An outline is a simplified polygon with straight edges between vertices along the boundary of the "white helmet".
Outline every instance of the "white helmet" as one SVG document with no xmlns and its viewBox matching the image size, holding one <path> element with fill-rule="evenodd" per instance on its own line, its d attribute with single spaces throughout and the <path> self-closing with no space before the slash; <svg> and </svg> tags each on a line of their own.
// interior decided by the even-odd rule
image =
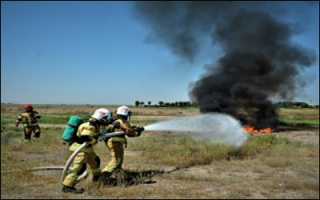
<svg viewBox="0 0 320 200">
<path fill-rule="evenodd" d="M 94 118 L 100 122 L 106 124 L 110 121 L 112 116 L 111 117 L 111 113 L 108 109 L 104 108 L 100 108 L 96 110 L 92 116 Z"/>
<path fill-rule="evenodd" d="M 117 108 L 116 113 L 118 115 L 130 116 L 131 115 L 131 111 L 128 107 L 124 106 L 121 106 Z"/>
</svg>

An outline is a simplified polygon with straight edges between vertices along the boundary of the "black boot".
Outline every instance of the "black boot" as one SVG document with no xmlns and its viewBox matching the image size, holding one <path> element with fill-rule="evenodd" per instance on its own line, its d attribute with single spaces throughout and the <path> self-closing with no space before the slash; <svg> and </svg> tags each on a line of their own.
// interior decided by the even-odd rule
<svg viewBox="0 0 320 200">
<path fill-rule="evenodd" d="M 96 175 L 92 177 L 92 182 L 96 182 L 99 181 L 101 175 Z"/>
<path fill-rule="evenodd" d="M 62 192 L 67 193 L 71 193 L 80 194 L 84 192 L 84 189 L 80 188 L 81 189 L 76 189 L 75 187 L 63 186 L 63 188 L 61 190 Z"/>
<path fill-rule="evenodd" d="M 34 132 L 34 138 L 37 139 L 40 137 L 40 132 L 36 132 L 35 134 Z"/>
<path fill-rule="evenodd" d="M 31 135 L 29 135 L 25 134 L 24 137 L 24 141 L 26 142 L 31 141 Z"/>
</svg>

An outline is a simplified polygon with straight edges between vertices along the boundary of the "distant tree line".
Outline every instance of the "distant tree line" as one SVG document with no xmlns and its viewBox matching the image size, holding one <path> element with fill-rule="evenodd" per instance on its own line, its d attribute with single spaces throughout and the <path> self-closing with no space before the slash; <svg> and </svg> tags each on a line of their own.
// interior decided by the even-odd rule
<svg viewBox="0 0 320 200">
<path fill-rule="evenodd" d="M 192 104 L 192 103 L 188 101 L 184 101 L 168 102 L 160 101 L 156 104 L 152 104 L 151 100 L 150 102 L 149 100 L 146 105 L 144 101 L 135 100 L 135 106 L 138 107 L 185 107 L 198 106 L 198 104 Z"/>
<path fill-rule="evenodd" d="M 190 101 L 184 101 L 168 102 L 160 101 L 153 105 L 151 101 L 148 101 L 146 105 L 144 101 L 135 100 L 135 106 L 138 107 L 194 107 L 198 106 L 198 104 L 189 102 Z M 279 108 L 319 108 L 319 105 L 313 105 L 303 102 L 297 102 L 285 101 L 281 101 L 274 104 L 276 106 Z"/>
<path fill-rule="evenodd" d="M 275 106 L 282 108 L 319 108 L 319 105 L 311 105 L 307 103 L 303 102 L 297 102 L 285 101 L 281 101 L 274 104 L 277 105 Z"/>
</svg>

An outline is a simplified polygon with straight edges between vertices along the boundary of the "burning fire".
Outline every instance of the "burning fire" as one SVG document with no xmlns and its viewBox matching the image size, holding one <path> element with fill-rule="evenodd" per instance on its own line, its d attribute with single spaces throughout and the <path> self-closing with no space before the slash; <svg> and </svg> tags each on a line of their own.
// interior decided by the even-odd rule
<svg viewBox="0 0 320 200">
<path fill-rule="evenodd" d="M 268 134 L 273 132 L 273 129 L 269 128 L 268 128 L 257 130 L 254 126 L 250 125 L 246 125 L 242 128 L 244 128 L 244 130 L 250 133 L 266 133 Z"/>
</svg>

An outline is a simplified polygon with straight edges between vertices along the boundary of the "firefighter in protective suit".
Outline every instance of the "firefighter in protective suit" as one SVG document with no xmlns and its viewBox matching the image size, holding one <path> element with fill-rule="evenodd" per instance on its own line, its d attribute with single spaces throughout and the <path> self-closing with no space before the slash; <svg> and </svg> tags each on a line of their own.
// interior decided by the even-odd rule
<svg viewBox="0 0 320 200">
<path fill-rule="evenodd" d="M 22 122 L 24 129 L 24 137 L 25 141 L 30 141 L 31 139 L 32 132 L 34 132 L 34 138 L 37 139 L 40 137 L 41 129 L 38 123 L 38 119 L 42 118 L 41 117 L 37 111 L 33 110 L 33 106 L 30 104 L 26 104 L 24 108 L 25 108 L 25 112 L 20 113 L 20 114 L 15 122 L 15 126 L 18 127 L 21 122 Z"/>
<path fill-rule="evenodd" d="M 92 181 L 94 182 L 98 181 L 101 174 L 100 163 L 100 159 L 94 151 L 92 146 L 98 143 L 98 137 L 100 134 L 100 126 L 104 126 L 110 124 L 112 119 L 111 112 L 107 109 L 101 108 L 96 110 L 90 119 L 86 122 L 80 125 L 77 132 L 77 139 L 69 148 L 70 151 L 74 151 L 80 147 L 85 141 L 89 144 L 79 152 L 75 158 L 73 162 L 73 167 L 68 173 L 63 182 L 62 192 L 69 193 L 67 192 L 75 193 L 80 194 L 78 193 L 83 193 L 84 189 L 80 188 L 81 189 L 76 189 L 75 187 L 78 176 L 86 170 L 87 164 L 91 170 L 88 172 L 92 174 Z"/>
<path fill-rule="evenodd" d="M 117 108 L 116 113 L 117 118 L 113 123 L 113 128 L 112 132 L 124 131 L 126 135 L 120 136 L 115 136 L 108 138 L 105 140 L 105 144 L 109 150 L 111 155 L 111 159 L 109 162 L 102 171 L 101 180 L 103 183 L 107 183 L 110 177 L 115 170 L 121 170 L 121 168 L 124 158 L 124 146 L 126 146 L 127 142 L 126 136 L 131 137 L 139 137 L 144 129 L 143 127 L 139 127 L 133 126 L 131 127 L 129 120 L 131 115 L 131 111 L 128 107 L 124 106 L 119 106 L 121 107 Z"/>
</svg>

